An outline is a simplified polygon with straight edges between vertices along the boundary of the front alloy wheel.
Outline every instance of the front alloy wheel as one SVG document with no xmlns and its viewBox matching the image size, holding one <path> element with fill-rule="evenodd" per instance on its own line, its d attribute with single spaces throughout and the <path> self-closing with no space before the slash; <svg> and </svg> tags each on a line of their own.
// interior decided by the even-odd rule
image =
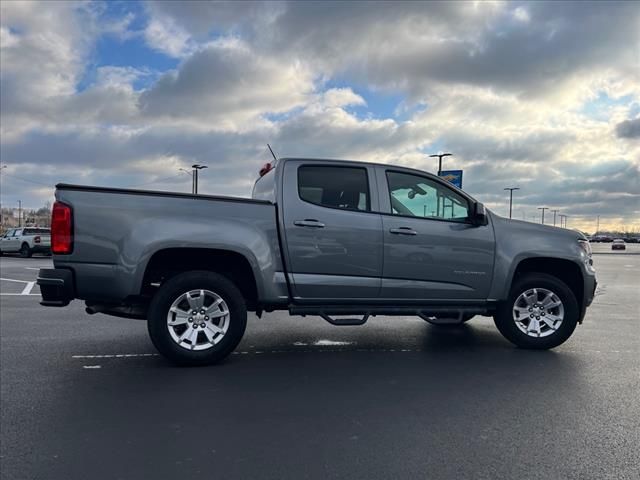
<svg viewBox="0 0 640 480">
<path fill-rule="evenodd" d="M 558 296 L 553 292 L 544 288 L 532 288 L 519 295 L 514 304 L 513 309 L 513 319 L 519 329 L 527 335 L 536 338 L 549 336 L 556 332 L 561 325 L 564 317 L 564 307 L 562 302 Z"/>
<path fill-rule="evenodd" d="M 566 284 L 556 277 L 541 273 L 527 273 L 515 280 L 508 298 L 500 304 L 494 317 L 495 324 L 500 332 L 510 341 L 521 348 L 538 349 L 549 349 L 560 345 L 570 337 L 576 327 L 580 313 L 577 300 L 573 292 Z"/>
</svg>

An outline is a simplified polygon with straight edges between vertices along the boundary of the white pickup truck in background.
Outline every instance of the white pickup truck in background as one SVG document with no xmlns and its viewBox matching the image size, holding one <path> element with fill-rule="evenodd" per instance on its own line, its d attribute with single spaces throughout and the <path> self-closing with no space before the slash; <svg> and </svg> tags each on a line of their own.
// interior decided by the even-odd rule
<svg viewBox="0 0 640 480">
<path fill-rule="evenodd" d="M 50 233 L 50 228 L 34 227 L 21 227 L 23 228 L 9 229 L 0 237 L 0 254 L 11 253 L 18 253 L 25 258 L 31 257 L 33 253 L 44 253 L 50 256 L 51 252 Z"/>
</svg>

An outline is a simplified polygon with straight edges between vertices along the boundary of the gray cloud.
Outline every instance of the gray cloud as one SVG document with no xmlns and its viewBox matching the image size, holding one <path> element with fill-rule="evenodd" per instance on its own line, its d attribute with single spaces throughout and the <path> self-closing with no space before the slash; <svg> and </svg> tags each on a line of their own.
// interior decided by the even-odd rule
<svg viewBox="0 0 640 480">
<path fill-rule="evenodd" d="M 620 138 L 636 138 L 640 137 L 640 116 L 639 118 L 633 119 L 625 120 L 617 124 L 615 128 L 616 135 Z"/>
<path fill-rule="evenodd" d="M 182 64 L 178 71 L 165 74 L 148 90 L 141 95 L 139 104 L 143 115 L 150 117 L 166 116 L 176 118 L 185 117 L 234 121 L 237 117 L 242 120 L 264 113 L 287 111 L 305 102 L 305 96 L 313 90 L 313 84 L 306 71 L 295 66 L 279 63 L 268 58 L 257 56 L 249 47 L 238 41 L 214 43 L 195 53 Z"/>
</svg>

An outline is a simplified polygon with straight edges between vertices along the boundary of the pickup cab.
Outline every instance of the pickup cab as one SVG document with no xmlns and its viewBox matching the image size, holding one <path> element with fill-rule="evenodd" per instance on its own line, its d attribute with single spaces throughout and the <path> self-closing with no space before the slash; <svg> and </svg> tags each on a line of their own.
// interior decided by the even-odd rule
<svg viewBox="0 0 640 480">
<path fill-rule="evenodd" d="M 62 307 L 74 299 L 85 300 L 87 312 L 146 319 L 151 340 L 160 352 L 175 363 L 186 365 L 209 364 L 226 357 L 237 345 L 245 332 L 247 312 L 285 310 L 294 315 L 317 315 L 335 325 L 362 325 L 373 315 L 414 315 L 436 325 L 461 323 L 477 315 L 493 316 L 498 330 L 517 347 L 547 350 L 562 344 L 571 335 L 593 299 L 596 283 L 589 242 L 580 232 L 503 218 L 485 209 L 482 204 L 444 180 L 416 169 L 354 161 L 288 158 L 263 166 L 250 199 L 58 184 L 52 215 L 52 244 L 54 269 L 42 269 L 37 280 L 42 292 L 42 305 Z"/>
</svg>

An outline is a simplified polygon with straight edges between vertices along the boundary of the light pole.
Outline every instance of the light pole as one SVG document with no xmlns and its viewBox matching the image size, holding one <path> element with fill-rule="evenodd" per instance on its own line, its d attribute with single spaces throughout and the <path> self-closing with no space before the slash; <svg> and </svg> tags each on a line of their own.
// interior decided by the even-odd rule
<svg viewBox="0 0 640 480">
<path fill-rule="evenodd" d="M 194 187 L 193 173 L 190 171 L 183 168 L 179 168 L 179 171 L 181 171 L 187 174 L 191 177 L 192 181 L 192 194 L 195 194 Z"/>
<path fill-rule="evenodd" d="M 596 234 L 600 233 L 599 232 L 599 229 L 600 215 L 597 215 L 597 221 Z"/>
<path fill-rule="evenodd" d="M 549 209 L 549 207 L 537 207 L 539 208 L 537 209 L 542 211 L 541 224 L 545 225 L 544 224 L 544 220 L 545 210 Z"/>
<path fill-rule="evenodd" d="M 2 230 L 3 220 L 4 220 L 2 212 L 1 200 L 0 202 L 0 231 Z M 4 165 L 0 166 L 0 174 L 3 169 L 7 168 L 7 165 Z M 1 179 L 1 175 L 0 177 Z"/>
<path fill-rule="evenodd" d="M 437 154 L 433 154 L 428 156 L 432 158 L 438 157 L 437 158 L 439 159 L 438 170 L 438 176 L 440 176 L 442 169 L 442 158 L 448 156 L 452 156 L 452 154 L 450 153 L 441 153 Z"/>
<path fill-rule="evenodd" d="M 19 213 L 18 217 L 19 223 L 18 227 L 21 227 L 22 225 L 22 211 L 21 200 L 18 200 L 19 209 Z"/>
<path fill-rule="evenodd" d="M 559 211 L 558 209 L 553 209 L 555 210 L 551 210 L 554 214 L 553 226 L 556 226 L 556 216 Z"/>
<path fill-rule="evenodd" d="M 564 222 L 564 228 L 566 228 L 566 219 L 567 215 L 565 215 L 559 214 L 561 222 L 561 227 L 563 227 L 563 220 Z"/>
<path fill-rule="evenodd" d="M 518 190 L 521 188 L 517 187 L 507 187 L 503 189 L 506 190 L 504 191 L 509 190 L 510 194 L 509 205 L 509 217 L 511 220 L 512 216 L 512 208 L 513 192 L 514 190 Z"/>
<path fill-rule="evenodd" d="M 433 154 L 428 157 L 434 158 L 436 157 L 439 159 L 437 176 L 440 177 L 442 170 L 442 158 L 446 156 L 452 156 L 452 154 L 450 153 L 440 153 L 436 154 Z M 437 205 L 438 215 L 440 215 L 441 207 L 441 197 L 440 193 L 438 193 L 437 198 Z M 444 202 L 442 205 L 442 213 L 444 217 Z"/>
<path fill-rule="evenodd" d="M 192 164 L 193 172 L 193 193 L 196 194 L 198 193 L 198 171 L 202 169 L 208 168 L 208 167 L 204 165 L 194 164 L 193 166 Z"/>
</svg>

